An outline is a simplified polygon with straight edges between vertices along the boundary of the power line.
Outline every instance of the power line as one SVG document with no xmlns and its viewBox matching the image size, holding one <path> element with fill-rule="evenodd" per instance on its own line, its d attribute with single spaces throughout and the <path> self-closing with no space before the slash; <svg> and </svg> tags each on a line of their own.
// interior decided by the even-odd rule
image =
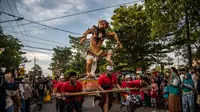
<svg viewBox="0 0 200 112">
<path fill-rule="evenodd" d="M 24 18 L 19 18 L 12 20 L 0 21 L 0 23 L 3 23 L 15 21 L 19 21 L 23 19 Z"/>
<path fill-rule="evenodd" d="M 123 5 L 130 4 L 142 1 L 143 0 L 136 0 L 138 1 L 134 1 L 121 4 L 114 5 L 101 8 L 90 10 L 77 13 L 67 15 L 53 18 L 46 19 L 38 21 L 33 21 L 25 19 L 23 19 L 27 21 L 30 23 L 25 23 L 20 25 L 28 25 L 34 23 L 39 25 L 43 25 L 44 27 L 44 24 L 38 23 L 39 22 L 49 21 L 63 18 L 74 16 L 87 13 L 93 12 L 101 10 L 103 10 L 119 6 Z M 67 31 L 69 33 L 73 34 L 82 35 L 82 34 L 69 31 Z M 60 29 L 54 27 L 53 30 L 55 28 L 55 30 L 59 30 L 62 31 L 62 29 Z M 53 27 L 49 26 L 46 25 L 46 26 L 51 28 Z M 66 33 L 66 29 L 65 31 Z"/>
<path fill-rule="evenodd" d="M 54 20 L 58 19 L 63 18 L 74 16 L 83 14 L 97 11 L 102 10 L 103 10 L 115 7 L 124 5 L 129 4 L 130 4 L 142 1 L 143 0 L 136 0 L 138 1 L 126 2 L 127 3 L 113 5 L 101 8 L 99 8 L 91 10 L 81 12 L 67 15 L 62 16 L 53 18 L 46 19 L 38 21 L 35 22 L 43 22 L 46 21 L 44 22 Z M 28 25 L 33 23 L 25 23 L 22 25 Z"/>
<path fill-rule="evenodd" d="M 31 41 L 29 42 L 39 44 L 43 45 L 54 46 L 54 47 L 59 45 L 56 45 L 44 43 L 33 41 Z"/>
<path fill-rule="evenodd" d="M 38 29 L 36 29 L 26 30 L 26 32 L 31 32 L 43 30 L 47 30 L 47 28 L 45 26 L 44 28 Z M 20 32 L 15 32 L 18 33 Z"/>
<path fill-rule="evenodd" d="M 66 32 L 71 34 L 82 35 L 82 34 L 70 31 L 58 28 L 47 25 L 40 23 L 30 20 L 24 18 L 24 20 L 25 20 L 29 22 L 30 22 L 43 26 L 48 27 L 55 30 Z M 20 16 L 13 15 L 6 12 L 0 11 L 0 13 L 1 13 L 14 17 L 18 17 Z"/>
<path fill-rule="evenodd" d="M 9 8 L 10 8 L 12 15 L 14 15 L 14 13 L 8 0 L 6 0 L 7 3 Z M 28 40 L 23 39 L 26 41 L 27 41 L 28 44 L 28 41 L 31 46 L 31 43 L 29 42 L 29 38 L 27 36 L 28 35 L 26 35 L 22 37 L 28 38 L 26 39 Z M 17 23 L 19 22 L 16 22 L 19 29 L 21 33 L 22 35 L 23 33 L 19 24 Z M 17 18 L 21 18 L 19 13 L 17 7 L 16 8 L 16 10 L 19 17 Z M 26 34 L 26 33 L 24 26 L 22 24 L 23 28 L 23 29 L 25 33 Z M 15 1 L 14 4 L 16 6 Z M 22 22 L 21 21 L 21 23 L 22 23 Z M 33 53 L 33 55 L 34 55 L 34 54 Z"/>
<path fill-rule="evenodd" d="M 46 41 L 58 44 L 65 45 L 66 47 L 66 44 L 62 43 L 49 40 L 37 37 L 30 35 L 26 35 L 29 36 L 31 38 L 39 39 L 40 40 Z M 19 33 L 8 30 L 4 30 L 7 31 L 21 35 L 25 35 L 23 34 L 19 34 Z"/>
<path fill-rule="evenodd" d="M 38 47 L 26 45 L 23 46 L 25 47 L 32 48 L 44 50 L 51 51 L 53 51 L 53 49 L 50 49 Z"/>
<path fill-rule="evenodd" d="M 40 51 L 31 50 L 25 49 L 21 49 L 26 52 L 27 51 L 39 53 L 47 54 L 51 54 L 53 53 L 49 53 Z"/>
</svg>

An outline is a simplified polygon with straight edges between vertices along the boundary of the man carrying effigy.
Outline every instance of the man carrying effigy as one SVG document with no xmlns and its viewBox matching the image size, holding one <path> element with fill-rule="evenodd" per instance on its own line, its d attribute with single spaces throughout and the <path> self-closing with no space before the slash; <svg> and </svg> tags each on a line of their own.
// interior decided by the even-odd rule
<svg viewBox="0 0 200 112">
<path fill-rule="evenodd" d="M 61 96 L 61 91 L 62 87 L 65 83 L 65 77 L 64 76 L 60 76 L 60 78 L 58 79 L 60 79 L 58 83 L 55 85 L 54 90 L 54 94 L 57 96 Z M 59 112 L 64 112 L 64 110 L 63 110 L 65 105 L 65 101 L 61 98 L 56 98 L 56 108 L 57 112 L 58 112 L 59 109 Z"/>
<path fill-rule="evenodd" d="M 71 72 L 69 75 L 69 77 L 70 81 L 68 81 L 64 84 L 63 85 L 61 89 L 63 96 L 65 96 L 66 100 L 65 98 L 65 103 L 66 103 L 64 108 L 64 112 L 82 112 L 81 105 L 82 107 L 81 103 L 83 96 L 71 96 L 71 93 L 82 92 L 82 87 L 81 83 L 76 80 L 77 77 L 76 72 Z"/>
<path fill-rule="evenodd" d="M 80 44 L 83 44 L 87 37 L 87 34 L 92 34 L 90 41 L 90 49 L 87 53 L 87 56 L 86 61 L 87 59 L 86 71 L 87 77 L 89 77 L 94 76 L 96 68 L 97 68 L 97 60 L 103 57 L 105 57 L 107 56 L 106 60 L 111 64 L 113 64 L 111 60 L 112 52 L 110 51 L 105 51 L 101 49 L 103 42 L 106 37 L 113 37 L 117 43 L 119 48 L 122 48 L 122 44 L 120 42 L 116 33 L 115 32 L 107 31 L 109 27 L 109 23 L 105 20 L 99 20 L 98 22 L 98 26 L 93 25 L 92 28 L 90 28 L 84 32 L 84 34 L 81 40 L 80 39 Z"/>
<path fill-rule="evenodd" d="M 111 90 L 115 87 L 117 87 L 120 91 L 121 89 L 121 88 L 119 84 L 118 83 L 117 77 L 116 76 L 113 72 L 113 67 L 111 66 L 107 66 L 106 69 L 106 73 L 101 75 L 100 76 L 98 79 L 99 89 L 104 92 L 103 95 L 103 99 L 100 103 L 100 106 L 103 111 L 104 112 L 108 112 L 112 106 L 114 98 L 113 100 L 113 95 L 110 91 L 110 93 L 105 93 L 104 90 Z"/>
</svg>

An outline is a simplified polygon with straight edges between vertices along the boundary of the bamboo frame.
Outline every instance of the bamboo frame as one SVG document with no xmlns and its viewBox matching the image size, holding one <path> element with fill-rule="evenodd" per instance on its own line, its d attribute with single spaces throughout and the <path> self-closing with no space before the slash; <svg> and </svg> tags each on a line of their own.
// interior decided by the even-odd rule
<svg viewBox="0 0 200 112">
<path fill-rule="evenodd" d="M 121 90 L 117 89 L 109 90 L 104 90 L 104 92 L 102 91 L 96 91 L 86 92 L 82 92 L 68 93 L 63 94 L 66 96 L 74 96 L 89 95 L 96 95 L 94 94 L 98 95 L 103 93 L 118 92 L 123 92 L 127 90 L 126 88 L 122 88 Z M 149 86 L 141 88 L 129 88 L 129 90 L 140 90 L 149 89 Z M 59 92 L 58 94 L 57 92 L 56 97 L 62 97 L 62 96 Z"/>
</svg>

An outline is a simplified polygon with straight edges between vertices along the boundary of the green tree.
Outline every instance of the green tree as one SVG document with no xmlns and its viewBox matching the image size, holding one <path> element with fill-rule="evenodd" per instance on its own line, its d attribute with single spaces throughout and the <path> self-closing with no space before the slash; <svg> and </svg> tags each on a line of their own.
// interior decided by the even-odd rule
<svg viewBox="0 0 200 112">
<path fill-rule="evenodd" d="M 32 66 L 32 71 L 29 71 L 30 76 L 33 77 L 37 76 L 41 76 L 43 71 L 42 72 L 42 68 L 37 64 L 33 67 Z"/>
<path fill-rule="evenodd" d="M 115 52 L 113 56 L 115 63 L 119 69 L 125 68 L 128 69 L 134 69 L 138 67 L 142 67 L 144 70 L 148 68 L 152 63 L 158 63 L 161 61 L 156 57 L 166 57 L 165 53 L 171 52 L 169 44 L 163 44 L 163 40 L 162 40 L 158 38 L 151 38 L 150 36 L 152 32 L 151 29 L 152 27 L 151 20 L 148 18 L 147 13 L 143 5 L 138 5 L 136 4 L 132 6 L 122 6 L 114 11 L 114 15 L 112 17 L 113 23 L 112 21 L 113 28 L 118 35 L 120 40 L 121 41 L 123 45 L 123 49 L 119 51 Z"/>
<path fill-rule="evenodd" d="M 72 58 L 72 53 L 71 48 L 67 47 L 55 47 L 57 48 L 53 48 L 54 53 L 53 54 L 53 58 L 52 56 L 50 67 L 51 65 L 52 71 L 56 71 L 58 70 L 63 73 L 64 73 L 66 69 L 69 69 L 71 60 Z"/>
<path fill-rule="evenodd" d="M 166 38 L 170 38 L 174 50 L 179 50 L 182 52 L 182 56 L 185 58 L 189 57 L 188 56 L 187 52 L 185 52 L 185 48 L 186 50 L 187 48 L 186 44 L 189 42 L 194 48 L 194 44 L 199 44 L 198 37 L 199 39 L 200 23 L 199 25 L 200 17 L 199 15 L 200 11 L 200 1 L 198 0 L 149 0 L 145 0 L 145 9 L 147 10 L 149 19 L 151 19 L 151 23 L 153 27 L 151 29 L 152 31 L 151 36 L 153 37 Z M 187 25 L 186 18 L 187 17 L 188 18 L 189 30 L 186 30 Z M 190 40 L 188 41 L 187 38 L 187 33 L 185 33 L 189 31 L 190 36 Z"/>
<path fill-rule="evenodd" d="M 70 63 L 70 70 L 72 70 L 78 73 L 79 74 L 83 74 L 85 73 L 86 63 L 86 54 L 89 49 L 89 41 L 87 40 L 84 44 L 84 45 L 79 44 L 80 38 L 75 37 L 71 36 L 69 36 L 70 40 L 70 43 L 72 47 L 71 46 L 73 53 L 72 52 L 72 57 L 73 57 L 71 62 Z"/>
<path fill-rule="evenodd" d="M 28 60 L 24 57 L 21 57 L 23 56 L 21 55 L 26 53 L 19 50 L 21 50 L 23 46 L 19 40 L 11 35 L 5 35 L 0 27 L 0 48 L 4 48 L 5 50 L 0 56 L 0 67 L 15 68 L 17 68 L 19 65 L 23 60 Z"/>
</svg>

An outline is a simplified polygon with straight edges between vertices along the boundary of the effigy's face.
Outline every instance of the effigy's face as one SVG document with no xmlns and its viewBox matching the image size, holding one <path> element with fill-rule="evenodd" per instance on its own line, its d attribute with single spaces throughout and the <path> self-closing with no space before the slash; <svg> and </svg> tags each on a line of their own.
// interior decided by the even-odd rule
<svg viewBox="0 0 200 112">
<path fill-rule="evenodd" d="M 71 83 L 75 83 L 76 81 L 76 76 L 71 76 L 70 79 Z"/>
<path fill-rule="evenodd" d="M 99 28 L 102 29 L 107 29 L 109 26 L 107 22 L 100 22 L 99 24 Z"/>
</svg>

